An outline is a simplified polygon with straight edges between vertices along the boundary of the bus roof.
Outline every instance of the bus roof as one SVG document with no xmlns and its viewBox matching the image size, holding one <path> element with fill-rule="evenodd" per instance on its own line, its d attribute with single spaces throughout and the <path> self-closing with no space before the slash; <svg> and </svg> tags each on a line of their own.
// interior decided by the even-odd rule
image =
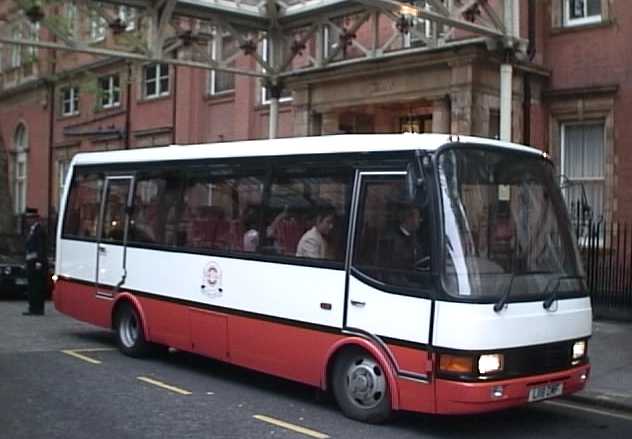
<svg viewBox="0 0 632 439">
<path fill-rule="evenodd" d="M 334 135 L 226 142 L 201 144 L 173 145 L 165 147 L 131 149 L 102 152 L 78 153 L 73 160 L 73 165 L 86 165 L 204 159 L 211 158 L 247 157 L 283 156 L 337 153 L 420 150 L 434 151 L 446 144 L 455 142 L 487 145 L 537 154 L 543 154 L 540 150 L 516 144 L 484 138 L 438 134 L 346 134 L 342 135 Z"/>
</svg>

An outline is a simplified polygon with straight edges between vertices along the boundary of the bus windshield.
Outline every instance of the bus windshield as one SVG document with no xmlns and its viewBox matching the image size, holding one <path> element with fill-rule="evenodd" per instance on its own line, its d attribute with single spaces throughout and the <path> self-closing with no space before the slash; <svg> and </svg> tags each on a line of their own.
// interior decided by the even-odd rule
<svg viewBox="0 0 632 439">
<path fill-rule="evenodd" d="M 550 297 L 573 297 L 586 295 L 581 265 L 562 197 L 553 173 L 553 167 L 543 158 L 521 152 L 475 147 L 452 147 L 440 153 L 438 163 L 443 217 L 444 243 L 442 276 L 444 288 L 449 295 L 460 299 L 488 303 L 492 302 L 545 300 Z"/>
</svg>

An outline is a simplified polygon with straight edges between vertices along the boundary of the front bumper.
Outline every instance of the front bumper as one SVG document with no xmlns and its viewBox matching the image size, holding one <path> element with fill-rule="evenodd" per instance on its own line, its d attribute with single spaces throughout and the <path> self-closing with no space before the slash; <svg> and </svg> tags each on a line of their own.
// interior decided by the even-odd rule
<svg viewBox="0 0 632 439">
<path fill-rule="evenodd" d="M 583 389 L 587 382 L 590 370 L 590 364 L 585 364 L 565 371 L 505 380 L 489 382 L 462 382 L 440 379 L 436 379 L 436 412 L 442 414 L 471 414 L 499 410 L 529 403 L 529 390 L 534 387 L 548 384 L 563 383 L 563 391 L 561 396 L 571 394 Z M 495 396 L 491 394 L 502 385 L 502 396 Z"/>
</svg>

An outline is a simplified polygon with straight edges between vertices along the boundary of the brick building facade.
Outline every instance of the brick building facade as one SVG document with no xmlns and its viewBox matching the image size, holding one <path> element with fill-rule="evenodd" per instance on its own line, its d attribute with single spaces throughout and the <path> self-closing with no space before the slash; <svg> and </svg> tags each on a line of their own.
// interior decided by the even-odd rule
<svg viewBox="0 0 632 439">
<path fill-rule="evenodd" d="M 0 216 L 4 215 L 3 229 L 29 204 L 54 219 L 67 164 L 75 152 L 262 138 L 268 135 L 269 106 L 260 79 L 180 66 L 145 64 L 48 49 L 17 48 L 6 45 L 0 47 Z M 632 158 L 626 143 L 632 135 L 632 126 L 624 121 L 632 109 L 631 65 L 626 58 L 632 51 L 627 35 L 632 31 L 632 6 L 620 0 L 520 0 L 520 36 L 531 40 L 526 59 L 514 61 L 512 105 L 512 139 L 550 152 L 559 168 L 568 198 L 575 200 L 583 190 L 595 216 L 632 220 L 632 194 L 625 190 L 625 181 L 632 178 Z M 499 130 L 501 54 L 480 38 L 464 35 L 450 45 L 423 52 L 411 51 L 294 75 L 288 79 L 280 107 L 279 136 L 312 135 L 345 132 L 389 133 L 408 130 L 498 137 Z M 34 33 L 47 40 L 46 30 L 13 18 L 20 14 L 12 1 L 0 4 L 0 26 L 12 26 L 11 31 L 21 35 Z M 98 41 L 116 38 L 108 32 L 94 32 L 92 24 L 73 17 L 74 31 Z M 254 68 L 253 58 L 245 55 L 235 58 L 234 65 Z M 369 38 L 364 31 L 369 22 L 357 31 L 358 40 Z M 377 26 L 391 33 L 391 22 L 380 21 Z M 66 1 L 54 12 L 69 15 Z M 411 44 L 404 34 L 400 45 Z M 310 42 L 307 52 L 316 50 Z"/>
</svg>

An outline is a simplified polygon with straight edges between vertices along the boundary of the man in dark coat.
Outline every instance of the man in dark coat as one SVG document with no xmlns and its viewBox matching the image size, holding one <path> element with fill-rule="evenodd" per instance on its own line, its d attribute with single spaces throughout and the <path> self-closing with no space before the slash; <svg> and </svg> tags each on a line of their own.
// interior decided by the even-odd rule
<svg viewBox="0 0 632 439">
<path fill-rule="evenodd" d="M 43 315 L 47 284 L 48 269 L 47 256 L 46 235 L 40 223 L 40 219 L 37 210 L 33 208 L 27 208 L 25 217 L 28 230 L 25 245 L 25 254 L 28 283 L 28 295 L 29 309 L 22 315 Z"/>
</svg>

